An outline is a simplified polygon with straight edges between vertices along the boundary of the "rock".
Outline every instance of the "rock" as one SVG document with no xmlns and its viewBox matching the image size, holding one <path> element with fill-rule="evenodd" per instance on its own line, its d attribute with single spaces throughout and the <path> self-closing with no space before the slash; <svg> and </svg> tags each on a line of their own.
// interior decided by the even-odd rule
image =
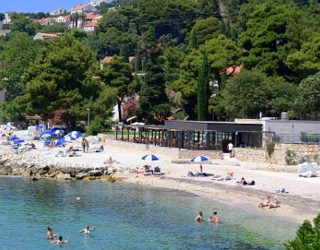
<svg viewBox="0 0 320 250">
<path fill-rule="evenodd" d="M 0 175 L 10 175 L 12 172 L 12 168 L 10 166 L 6 166 L 0 169 Z"/>
<path fill-rule="evenodd" d="M 49 169 L 48 169 L 42 168 L 44 169 L 40 169 L 37 173 L 39 175 L 43 175 L 47 174 Z"/>
<path fill-rule="evenodd" d="M 88 176 L 88 173 L 80 172 L 78 174 L 77 172 L 75 178 L 78 179 L 83 179 Z"/>
<path fill-rule="evenodd" d="M 61 167 L 60 171 L 65 174 L 70 174 L 72 170 L 72 168 L 70 167 Z"/>
<path fill-rule="evenodd" d="M 75 178 L 77 173 L 76 170 L 77 169 L 72 169 L 70 173 L 70 176 L 73 178 Z"/>
<path fill-rule="evenodd" d="M 56 177 L 58 179 L 70 180 L 71 178 L 70 174 L 66 173 L 63 173 L 61 172 L 57 174 Z"/>
<path fill-rule="evenodd" d="M 30 169 L 24 169 L 26 170 L 22 171 L 22 176 L 26 177 L 30 177 L 32 173 Z"/>
<path fill-rule="evenodd" d="M 52 173 L 48 173 L 48 177 L 51 178 L 55 178 L 59 172 L 50 172 Z"/>
<path fill-rule="evenodd" d="M 93 176 L 97 177 L 98 176 L 102 176 L 103 175 L 103 171 L 99 170 L 92 170 L 87 173 L 91 176 Z"/>
</svg>

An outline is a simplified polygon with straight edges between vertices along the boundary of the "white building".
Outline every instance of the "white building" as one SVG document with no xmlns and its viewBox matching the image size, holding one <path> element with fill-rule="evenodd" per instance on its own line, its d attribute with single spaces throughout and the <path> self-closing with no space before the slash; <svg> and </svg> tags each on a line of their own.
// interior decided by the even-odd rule
<svg viewBox="0 0 320 250">
<path fill-rule="evenodd" d="M 60 9 L 55 10 L 50 13 L 51 16 L 58 16 L 63 14 L 67 12 L 66 11 L 64 8 L 60 8 Z"/>
</svg>

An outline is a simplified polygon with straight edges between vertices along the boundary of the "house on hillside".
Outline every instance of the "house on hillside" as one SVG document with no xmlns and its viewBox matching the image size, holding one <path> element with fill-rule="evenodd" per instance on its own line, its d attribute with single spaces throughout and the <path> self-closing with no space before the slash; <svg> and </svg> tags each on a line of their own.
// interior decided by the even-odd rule
<svg viewBox="0 0 320 250">
<path fill-rule="evenodd" d="M 2 36 L 6 36 L 7 34 L 11 32 L 11 30 L 2 29 L 1 31 L 0 29 L 0 38 Z"/>
<path fill-rule="evenodd" d="M 234 65 L 229 67 L 226 69 L 226 73 L 229 77 L 230 76 L 234 74 L 240 74 L 243 67 L 243 65 Z"/>
<path fill-rule="evenodd" d="M 47 17 L 47 18 L 38 19 L 34 20 L 34 22 L 42 26 L 47 26 L 52 25 L 56 23 L 56 18 L 51 17 Z"/>
<path fill-rule="evenodd" d="M 52 33 L 44 33 L 40 32 L 38 33 L 34 36 L 34 40 L 43 40 L 52 39 L 57 37 L 61 35 L 61 33 L 54 32 Z"/>
<path fill-rule="evenodd" d="M 57 16 L 62 15 L 67 12 L 64 8 L 60 8 L 60 9 L 55 10 L 50 13 L 51 16 Z"/>
<path fill-rule="evenodd" d="M 98 23 L 93 22 L 91 23 L 85 24 L 83 28 L 85 32 L 91 33 L 95 33 L 96 32 L 97 24 Z"/>
<path fill-rule="evenodd" d="M 10 24 L 11 22 L 11 14 L 12 16 L 13 12 L 6 12 L 5 15 L 5 17 L 3 21 L 3 24 Z"/>
<path fill-rule="evenodd" d="M 71 15 L 76 13 L 78 14 L 89 13 L 96 12 L 96 8 L 92 5 L 90 3 L 87 3 L 83 4 L 76 6 L 71 9 Z"/>
</svg>

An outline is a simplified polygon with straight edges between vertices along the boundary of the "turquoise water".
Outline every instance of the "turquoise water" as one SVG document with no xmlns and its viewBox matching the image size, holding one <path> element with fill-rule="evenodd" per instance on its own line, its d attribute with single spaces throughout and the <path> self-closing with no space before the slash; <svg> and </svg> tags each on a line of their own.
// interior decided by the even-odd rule
<svg viewBox="0 0 320 250">
<path fill-rule="evenodd" d="M 279 221 L 275 218 L 256 215 L 223 204 L 185 193 L 159 189 L 145 188 L 140 186 L 122 183 L 88 182 L 69 182 L 50 180 L 42 180 L 35 182 L 21 178 L 0 178 L 0 224 L 2 228 L 2 234 L 0 240 L 0 249 L 55 249 L 59 248 L 46 239 L 46 226 L 51 225 L 56 233 L 61 234 L 65 238 L 70 237 L 70 242 L 61 248 L 68 249 L 210 249 L 283 249 L 283 243 L 293 236 L 297 226 L 287 222 Z M 207 215 L 211 215 L 213 211 L 219 211 L 223 222 L 217 226 L 209 223 L 194 223 L 194 217 L 200 209 Z M 80 229 L 87 223 L 95 227 L 96 231 L 86 236 L 79 233 Z M 80 201 L 75 200 L 77 196 L 81 197 Z"/>
</svg>

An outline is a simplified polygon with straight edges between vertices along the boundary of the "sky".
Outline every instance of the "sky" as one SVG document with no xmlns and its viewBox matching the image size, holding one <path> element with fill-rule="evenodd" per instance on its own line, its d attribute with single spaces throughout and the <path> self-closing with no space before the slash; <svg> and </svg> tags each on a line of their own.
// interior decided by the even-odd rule
<svg viewBox="0 0 320 250">
<path fill-rule="evenodd" d="M 88 2 L 90 2 L 90 0 L 0 0 L 0 13 L 11 11 L 22 12 L 50 12 L 57 9 L 62 8 L 69 9 L 74 6 L 77 5 Z"/>
</svg>

